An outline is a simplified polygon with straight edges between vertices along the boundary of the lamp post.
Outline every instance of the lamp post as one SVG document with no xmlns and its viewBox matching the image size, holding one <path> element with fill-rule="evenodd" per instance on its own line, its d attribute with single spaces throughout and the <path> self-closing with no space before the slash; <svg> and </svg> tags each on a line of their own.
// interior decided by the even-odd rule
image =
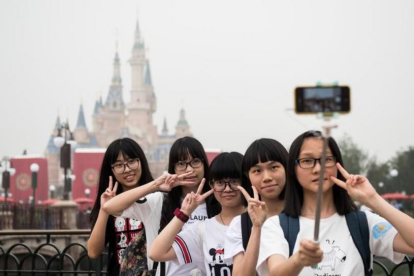
<svg viewBox="0 0 414 276">
<path fill-rule="evenodd" d="M 30 169 L 32 173 L 32 183 L 33 197 L 32 195 L 33 199 L 32 200 L 33 207 L 34 209 L 36 200 L 35 202 L 36 196 L 35 198 L 35 193 L 37 186 L 37 178 L 38 178 L 37 174 L 39 170 L 39 165 L 36 163 L 32 163 L 30 167 Z"/>
<path fill-rule="evenodd" d="M 4 168 L 1 167 L 1 164 L 0 165 L 1 168 L 0 169 L 2 172 L 2 186 L 4 190 L 5 198 L 5 205 L 9 204 L 8 203 L 7 200 L 8 194 L 8 190 L 10 187 L 10 177 L 14 175 L 15 171 L 15 169 L 10 167 L 11 168 L 7 169 L 7 163 L 10 163 L 8 157 L 4 157 L 3 159 L 4 163 Z"/>
<path fill-rule="evenodd" d="M 90 195 L 91 192 L 89 188 L 86 188 L 84 192 L 85 192 L 85 197 L 89 199 Z"/>
<path fill-rule="evenodd" d="M 54 185 L 51 185 L 49 188 L 50 194 L 50 198 L 53 199 L 54 197 L 54 195 L 56 188 Z"/>
<path fill-rule="evenodd" d="M 68 180 L 68 171 L 71 167 L 71 144 L 74 148 L 76 146 L 76 142 L 74 141 L 73 134 L 69 128 L 69 124 L 66 122 L 61 125 L 58 129 L 58 134 L 54 139 L 54 143 L 56 147 L 60 149 L 60 166 L 64 171 L 63 200 L 69 200 L 70 184 Z M 67 139 L 69 135 L 69 140 Z"/>
</svg>

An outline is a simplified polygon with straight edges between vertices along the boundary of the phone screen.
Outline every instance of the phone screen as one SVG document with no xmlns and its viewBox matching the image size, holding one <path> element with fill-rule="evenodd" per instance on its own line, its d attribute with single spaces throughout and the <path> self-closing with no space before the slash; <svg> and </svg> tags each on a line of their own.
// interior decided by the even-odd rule
<svg viewBox="0 0 414 276">
<path fill-rule="evenodd" d="M 295 90 L 295 109 L 296 113 L 320 113 L 318 112 L 327 113 L 336 112 L 345 113 L 350 112 L 350 91 L 349 87 L 345 86 L 334 86 L 330 87 L 297 87 Z"/>
</svg>

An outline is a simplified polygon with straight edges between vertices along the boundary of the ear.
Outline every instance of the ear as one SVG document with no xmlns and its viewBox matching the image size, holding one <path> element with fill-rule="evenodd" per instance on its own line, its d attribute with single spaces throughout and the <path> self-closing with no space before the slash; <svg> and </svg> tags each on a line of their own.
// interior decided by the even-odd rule
<svg viewBox="0 0 414 276">
<path fill-rule="evenodd" d="M 214 256 L 216 251 L 214 248 L 212 248 L 209 250 L 209 254 L 212 256 Z"/>
</svg>

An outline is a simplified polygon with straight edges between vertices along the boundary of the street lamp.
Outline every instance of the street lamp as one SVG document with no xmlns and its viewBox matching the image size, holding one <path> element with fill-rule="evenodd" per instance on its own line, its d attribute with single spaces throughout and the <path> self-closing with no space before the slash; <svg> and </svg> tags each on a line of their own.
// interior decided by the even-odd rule
<svg viewBox="0 0 414 276">
<path fill-rule="evenodd" d="M 36 163 L 32 163 L 30 167 L 31 172 L 32 172 L 32 183 L 33 197 L 32 195 L 33 199 L 32 198 L 33 209 L 35 206 L 35 193 L 37 186 L 37 178 L 38 178 L 37 174 L 39 170 L 39 165 Z"/>
<path fill-rule="evenodd" d="M 73 134 L 69 128 L 69 124 L 66 122 L 61 125 L 58 129 L 58 134 L 54 139 L 54 143 L 56 147 L 60 149 L 60 167 L 64 169 L 64 179 L 63 200 L 69 200 L 69 194 L 70 188 L 69 186 L 70 184 L 68 180 L 68 171 L 71 167 L 71 144 L 73 148 L 76 146 L 76 142 L 74 140 Z M 69 140 L 68 138 L 69 135 Z"/>
<path fill-rule="evenodd" d="M 10 163 L 8 157 L 4 157 L 3 159 L 4 163 L 4 168 L 2 167 L 0 162 L 0 169 L 2 172 L 2 186 L 4 190 L 5 198 L 5 202 L 6 206 L 8 204 L 7 200 L 8 194 L 8 190 L 10 187 L 10 177 L 14 175 L 15 173 L 15 169 L 10 167 L 11 168 L 7 169 L 7 163 Z"/>
<path fill-rule="evenodd" d="M 90 194 L 91 192 L 89 188 L 86 188 L 84 192 L 85 192 L 85 197 L 88 198 L 90 197 Z"/>
<path fill-rule="evenodd" d="M 54 197 L 54 195 L 56 188 L 54 185 L 52 185 L 49 187 L 50 193 L 50 198 L 53 199 Z"/>
</svg>

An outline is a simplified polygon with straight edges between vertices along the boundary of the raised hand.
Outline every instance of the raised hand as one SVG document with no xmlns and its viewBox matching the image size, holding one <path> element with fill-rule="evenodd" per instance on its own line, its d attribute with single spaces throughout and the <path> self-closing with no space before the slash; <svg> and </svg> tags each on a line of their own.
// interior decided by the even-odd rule
<svg viewBox="0 0 414 276">
<path fill-rule="evenodd" d="M 268 210 L 266 205 L 265 202 L 259 200 L 257 189 L 253 186 L 252 187 L 254 195 L 253 199 L 250 196 L 242 186 L 238 186 L 237 188 L 241 191 L 245 198 L 248 203 L 248 213 L 254 227 L 255 226 L 261 227 L 263 224 L 265 222 Z"/>
<path fill-rule="evenodd" d="M 154 184 L 157 186 L 158 190 L 164 191 L 167 192 L 171 191 L 171 189 L 177 186 L 193 185 L 196 182 L 183 179 L 193 173 L 193 171 L 191 171 L 180 175 L 174 174 L 165 173 L 159 177 L 155 180 L 154 179 Z"/>
<path fill-rule="evenodd" d="M 346 180 L 346 182 L 342 181 L 335 177 L 331 176 L 331 180 L 336 184 L 346 190 L 351 197 L 363 204 L 369 206 L 369 200 L 373 197 L 377 195 L 377 193 L 371 184 L 368 179 L 360 175 L 354 175 L 350 174 L 337 162 L 337 167 Z"/>
<path fill-rule="evenodd" d="M 205 183 L 205 178 L 203 178 L 197 190 L 197 193 L 192 192 L 188 194 L 187 195 L 184 199 L 181 207 L 181 211 L 188 215 L 190 215 L 198 206 L 204 202 L 206 198 L 214 192 L 214 191 L 215 190 L 211 189 L 207 192 L 203 194 L 201 194 Z"/>
<path fill-rule="evenodd" d="M 116 196 L 116 192 L 118 187 L 118 182 L 115 182 L 115 183 L 114 187 L 113 184 L 112 176 L 109 176 L 109 185 L 107 189 L 106 189 L 104 193 L 102 193 L 100 201 L 101 206 L 102 208 L 104 204 L 111 199 Z"/>
<path fill-rule="evenodd" d="M 297 251 L 294 255 L 295 261 L 298 265 L 305 267 L 306 266 L 311 266 L 317 264 L 321 262 L 323 257 L 323 252 L 318 245 L 311 241 L 306 239 L 304 239 L 300 241 L 298 253 Z"/>
</svg>

